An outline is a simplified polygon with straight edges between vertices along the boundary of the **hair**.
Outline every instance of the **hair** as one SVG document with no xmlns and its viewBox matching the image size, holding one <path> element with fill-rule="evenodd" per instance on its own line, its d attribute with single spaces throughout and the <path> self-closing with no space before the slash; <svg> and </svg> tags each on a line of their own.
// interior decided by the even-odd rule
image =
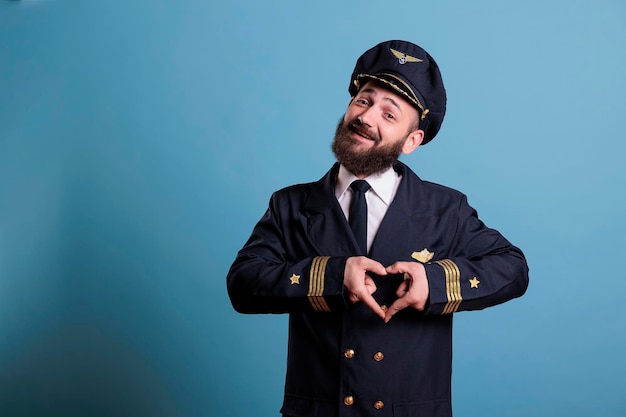
<svg viewBox="0 0 626 417">
<path fill-rule="evenodd" d="M 420 111 L 421 110 L 417 109 L 418 114 L 417 117 L 409 127 L 408 132 L 406 133 L 410 133 L 414 131 L 419 129 L 420 125 L 420 120 L 421 118 Z"/>
</svg>

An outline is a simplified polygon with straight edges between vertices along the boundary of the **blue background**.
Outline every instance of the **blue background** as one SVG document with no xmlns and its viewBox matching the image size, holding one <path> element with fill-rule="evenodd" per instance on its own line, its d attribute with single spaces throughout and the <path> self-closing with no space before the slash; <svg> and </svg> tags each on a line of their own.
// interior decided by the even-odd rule
<svg viewBox="0 0 626 417">
<path fill-rule="evenodd" d="M 182 1 L 0 0 L 0 416 L 277 416 L 281 404 L 286 352 L 286 316 L 240 316 L 231 309 L 224 286 L 227 269 L 265 208 L 271 192 L 286 185 L 318 179 L 334 161 L 329 146 L 335 126 L 349 99 L 347 88 L 355 59 L 366 49 L 383 40 L 402 37 L 424 46 L 441 65 L 449 96 L 448 116 L 436 140 L 404 159 L 423 178 L 463 190 L 482 218 L 526 252 L 531 269 L 531 286 L 524 297 L 494 309 L 456 315 L 453 396 L 456 416 L 625 416 L 626 281 L 622 267 L 626 264 L 625 180 L 626 4 L 623 0 L 426 1 Z"/>
</svg>

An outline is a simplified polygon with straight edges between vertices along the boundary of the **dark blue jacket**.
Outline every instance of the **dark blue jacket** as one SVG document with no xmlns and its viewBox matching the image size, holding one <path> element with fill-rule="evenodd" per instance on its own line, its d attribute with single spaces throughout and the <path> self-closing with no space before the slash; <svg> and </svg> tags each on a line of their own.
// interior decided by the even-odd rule
<svg viewBox="0 0 626 417">
<path fill-rule="evenodd" d="M 282 414 L 301 417 L 428 416 L 451 416 L 452 312 L 482 309 L 522 295 L 528 286 L 528 268 L 523 254 L 496 231 L 485 226 L 468 204 L 464 195 L 454 190 L 421 180 L 404 164 L 398 162 L 395 168 L 403 176 L 398 191 L 381 224 L 368 256 L 387 266 L 397 261 L 424 262 L 429 284 L 429 302 L 424 312 L 408 309 L 399 311 L 387 325 L 364 305 L 348 303 L 344 298 L 343 276 L 346 259 L 360 253 L 348 223 L 334 195 L 334 186 L 338 168 L 338 163 L 318 182 L 284 188 L 272 196 L 268 210 L 253 230 L 251 237 L 236 257 L 227 277 L 228 290 L 234 308 L 241 313 L 290 313 L 287 377 Z M 380 305 L 390 306 L 403 276 L 374 277 L 378 289 L 373 295 Z"/>
</svg>

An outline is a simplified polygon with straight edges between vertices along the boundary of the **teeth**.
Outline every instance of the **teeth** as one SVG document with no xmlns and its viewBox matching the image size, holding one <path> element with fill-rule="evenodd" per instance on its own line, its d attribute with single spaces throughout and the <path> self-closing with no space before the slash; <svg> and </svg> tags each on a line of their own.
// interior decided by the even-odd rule
<svg viewBox="0 0 626 417">
<path fill-rule="evenodd" d="M 353 126 L 352 127 L 354 131 L 354 132 L 363 137 L 369 140 L 373 140 L 367 134 Z"/>
</svg>

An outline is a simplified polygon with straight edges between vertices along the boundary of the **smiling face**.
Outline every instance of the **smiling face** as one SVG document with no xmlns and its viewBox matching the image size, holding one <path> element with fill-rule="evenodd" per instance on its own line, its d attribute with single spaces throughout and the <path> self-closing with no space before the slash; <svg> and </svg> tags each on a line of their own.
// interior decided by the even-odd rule
<svg viewBox="0 0 626 417">
<path fill-rule="evenodd" d="M 419 115 L 417 110 L 409 103 L 401 97 L 371 80 L 361 88 L 355 97 L 351 99 L 344 117 L 339 121 L 332 147 L 338 161 L 356 176 L 362 178 L 388 168 L 395 162 L 401 153 L 409 154 L 419 146 L 423 139 L 424 132 L 418 128 Z"/>
</svg>

